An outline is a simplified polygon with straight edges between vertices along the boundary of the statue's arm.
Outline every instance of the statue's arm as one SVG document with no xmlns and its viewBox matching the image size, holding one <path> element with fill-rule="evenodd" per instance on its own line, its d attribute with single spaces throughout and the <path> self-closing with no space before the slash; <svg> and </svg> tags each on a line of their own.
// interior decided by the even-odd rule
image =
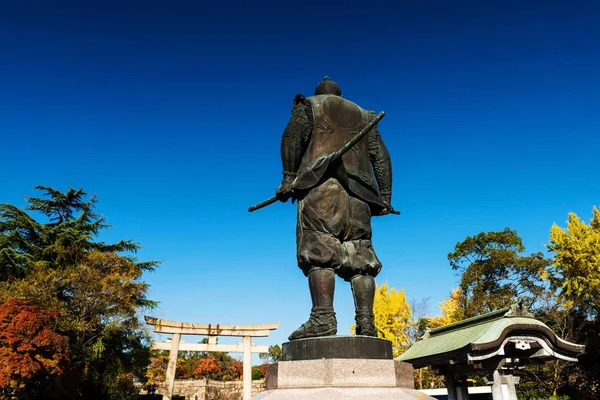
<svg viewBox="0 0 600 400">
<path fill-rule="evenodd" d="M 301 95 L 297 95 L 294 100 L 294 105 L 292 110 L 292 114 L 288 123 L 284 130 L 281 141 L 281 156 L 283 172 L 283 180 L 278 192 L 282 192 L 295 178 L 300 165 L 309 140 L 313 125 L 313 115 L 310 101 Z"/>
<path fill-rule="evenodd" d="M 379 187 L 379 191 L 384 201 L 391 207 L 392 187 L 392 169 L 391 160 L 387 149 L 378 129 L 378 125 L 375 125 L 367 135 L 370 160 L 373 167 L 374 174 Z M 374 111 L 369 112 L 372 120 L 376 115 Z"/>
</svg>

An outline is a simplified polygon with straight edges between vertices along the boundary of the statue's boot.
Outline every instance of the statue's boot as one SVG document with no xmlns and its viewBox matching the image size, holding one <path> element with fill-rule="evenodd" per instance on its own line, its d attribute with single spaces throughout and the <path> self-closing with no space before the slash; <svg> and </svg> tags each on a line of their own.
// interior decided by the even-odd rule
<svg viewBox="0 0 600 400">
<path fill-rule="evenodd" d="M 290 335 L 288 340 L 294 340 L 306 338 L 334 335 L 337 333 L 337 322 L 333 308 L 333 301 L 335 285 L 335 274 L 333 269 L 317 268 L 310 271 L 308 277 L 309 286 L 313 307 L 308 321 Z"/>
<path fill-rule="evenodd" d="M 355 308 L 356 334 L 359 335 L 377 337 L 377 331 L 375 326 L 373 308 L 375 289 L 375 281 L 374 277 L 367 275 L 356 275 L 351 280 L 351 286 L 354 298 Z"/>
</svg>

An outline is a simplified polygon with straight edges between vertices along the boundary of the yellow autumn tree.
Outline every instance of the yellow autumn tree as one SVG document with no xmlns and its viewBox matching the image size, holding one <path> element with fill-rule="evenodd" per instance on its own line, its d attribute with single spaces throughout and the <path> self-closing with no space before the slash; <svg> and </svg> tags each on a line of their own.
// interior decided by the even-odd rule
<svg viewBox="0 0 600 400">
<path fill-rule="evenodd" d="M 450 298 L 438 303 L 442 314 L 437 316 L 428 318 L 427 324 L 429 328 L 435 328 L 445 326 L 463 319 L 463 312 L 460 304 L 461 288 L 457 288 L 452 290 Z"/>
<path fill-rule="evenodd" d="M 464 317 L 464 311 L 461 305 L 461 297 L 463 294 L 459 287 L 452 290 L 449 298 L 437 304 L 442 314 L 426 318 L 426 327 L 432 329 L 448 325 L 455 322 L 461 321 Z M 415 371 L 415 387 L 422 389 L 426 388 L 430 389 L 443 387 L 444 376 L 437 373 L 429 368 L 421 368 Z"/>
<path fill-rule="evenodd" d="M 546 247 L 555 254 L 549 278 L 560 291 L 560 296 L 568 303 L 575 305 L 591 307 L 591 313 L 600 313 L 600 211 L 594 206 L 592 219 L 588 225 L 574 213 L 569 213 L 566 230 L 553 223 L 550 232 L 550 243 Z"/>
<path fill-rule="evenodd" d="M 411 309 L 410 305 L 407 301 L 403 290 L 397 290 L 393 288 L 389 288 L 387 282 L 376 288 L 373 308 L 376 328 L 378 332 L 378 337 L 392 341 L 392 347 L 393 357 L 397 357 L 401 354 L 411 345 L 408 330 L 412 326 L 411 317 Z M 356 325 L 351 325 L 350 330 L 355 334 Z"/>
</svg>

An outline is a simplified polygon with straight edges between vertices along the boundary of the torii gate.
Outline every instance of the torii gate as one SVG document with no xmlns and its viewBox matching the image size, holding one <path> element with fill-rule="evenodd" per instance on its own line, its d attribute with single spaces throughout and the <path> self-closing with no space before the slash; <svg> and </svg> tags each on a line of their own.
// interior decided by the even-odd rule
<svg viewBox="0 0 600 400">
<path fill-rule="evenodd" d="M 170 350 L 169 359 L 165 378 L 166 390 L 162 400 L 172 400 L 178 351 L 232 352 L 243 352 L 243 400 L 249 400 L 251 396 L 252 375 L 251 370 L 251 357 L 253 352 L 268 353 L 268 346 L 258 346 L 251 342 L 251 337 L 268 337 L 271 330 L 277 329 L 278 322 L 268 324 L 252 325 L 236 325 L 202 324 L 179 322 L 159 319 L 145 316 L 146 323 L 154 326 L 154 333 L 172 334 L 171 343 L 165 342 L 153 342 L 152 349 L 160 350 Z M 188 335 L 196 335 L 209 336 L 209 344 L 191 343 L 180 343 L 181 334 Z M 236 336 L 243 337 L 243 343 L 233 344 L 216 344 L 216 336 Z"/>
</svg>

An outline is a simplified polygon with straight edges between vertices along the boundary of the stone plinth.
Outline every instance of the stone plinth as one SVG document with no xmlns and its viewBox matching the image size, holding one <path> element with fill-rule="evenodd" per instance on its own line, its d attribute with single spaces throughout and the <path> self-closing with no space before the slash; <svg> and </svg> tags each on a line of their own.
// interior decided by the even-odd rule
<svg viewBox="0 0 600 400">
<path fill-rule="evenodd" d="M 435 398 L 413 389 L 395 388 L 313 388 L 309 389 L 280 389 L 263 392 L 252 398 L 254 400 L 354 400 L 436 400 Z"/>
<path fill-rule="evenodd" d="M 283 361 L 268 367 L 266 378 L 266 391 L 254 396 L 254 400 L 305 399 L 326 400 L 349 399 L 382 400 L 390 399 L 401 400 L 415 399 L 424 400 L 433 398 L 414 389 L 413 367 L 409 364 L 393 360 L 391 342 L 383 339 L 363 336 L 332 336 L 291 341 L 283 344 Z"/>
<path fill-rule="evenodd" d="M 283 361 L 267 367 L 266 390 L 277 389 L 335 387 L 363 387 L 390 387 L 414 388 L 413 369 L 409 364 L 391 360 L 343 359 L 324 359 L 320 360 Z"/>
<path fill-rule="evenodd" d="M 267 371 L 266 391 L 252 398 L 258 400 L 297 399 L 332 399 L 434 399 L 414 389 L 413 367 L 408 364 L 392 360 L 378 359 L 349 359 L 334 359 L 283 361 L 270 366 Z"/>
<path fill-rule="evenodd" d="M 289 361 L 321 359 L 385 359 L 389 360 L 393 359 L 391 342 L 380 338 L 365 336 L 327 336 L 316 338 L 302 339 L 284 343 L 282 347 L 282 361 Z"/>
</svg>

